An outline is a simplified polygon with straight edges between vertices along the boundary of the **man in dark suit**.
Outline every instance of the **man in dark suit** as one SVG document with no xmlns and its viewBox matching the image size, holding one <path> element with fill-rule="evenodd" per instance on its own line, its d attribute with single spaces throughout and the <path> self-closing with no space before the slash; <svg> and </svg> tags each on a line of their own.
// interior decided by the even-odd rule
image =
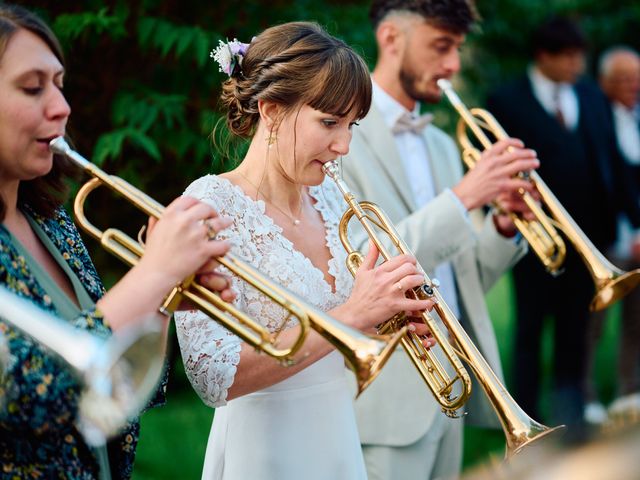
<svg viewBox="0 0 640 480">
<path fill-rule="evenodd" d="M 595 84 L 579 78 L 584 69 L 587 41 L 577 26 L 568 19 L 558 17 L 549 20 L 538 28 L 533 37 L 533 63 L 524 76 L 511 84 L 497 89 L 489 98 L 488 107 L 509 134 L 524 141 L 525 145 L 536 150 L 541 164 L 538 172 L 570 214 L 599 250 L 604 250 L 615 241 L 617 212 L 625 210 L 633 225 L 640 225 L 640 210 L 637 205 L 634 186 L 624 174 L 624 166 L 616 147 L 615 137 L 605 98 Z M 518 317 L 515 347 L 515 398 L 530 415 L 539 419 L 537 406 L 540 381 L 541 335 L 544 317 L 550 314 L 554 320 L 554 352 L 552 412 L 552 421 L 569 425 L 579 438 L 582 432 L 584 403 L 583 381 L 586 358 L 586 335 L 589 318 L 588 308 L 593 292 L 592 281 L 577 253 L 569 245 L 563 274 L 555 278 L 548 274 L 535 256 L 530 252 L 514 269 Z"/>
</svg>

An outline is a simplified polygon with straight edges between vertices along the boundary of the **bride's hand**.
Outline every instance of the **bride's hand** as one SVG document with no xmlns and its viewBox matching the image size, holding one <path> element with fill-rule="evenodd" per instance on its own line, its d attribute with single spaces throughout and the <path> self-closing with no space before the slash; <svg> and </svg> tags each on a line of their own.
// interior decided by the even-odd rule
<svg viewBox="0 0 640 480">
<path fill-rule="evenodd" d="M 345 321 L 353 326 L 362 330 L 374 330 L 376 326 L 400 312 L 411 312 L 429 310 L 434 306 L 433 300 L 418 300 L 407 298 L 405 291 L 421 285 L 424 281 L 424 277 L 417 268 L 415 258 L 409 255 L 399 255 L 377 266 L 375 265 L 379 255 L 378 250 L 371 241 L 369 251 L 357 271 L 351 295 L 342 308 Z"/>
</svg>

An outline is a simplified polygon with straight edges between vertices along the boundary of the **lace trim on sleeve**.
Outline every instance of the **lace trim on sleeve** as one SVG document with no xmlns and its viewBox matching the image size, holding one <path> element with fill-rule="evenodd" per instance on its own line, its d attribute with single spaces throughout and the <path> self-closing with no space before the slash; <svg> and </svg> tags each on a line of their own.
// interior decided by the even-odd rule
<svg viewBox="0 0 640 480">
<path fill-rule="evenodd" d="M 241 343 L 238 338 L 201 312 L 197 311 L 175 312 L 176 327 L 186 374 L 194 389 L 206 405 L 216 407 L 226 404 L 227 393 L 234 380 L 237 366 L 240 360 Z"/>
<path fill-rule="evenodd" d="M 175 313 L 176 331 L 180 347 L 186 374 L 195 391 L 206 405 L 213 407 L 218 407 L 226 404 L 228 390 L 233 383 L 238 364 L 240 360 L 240 353 L 242 344 L 239 338 L 202 312 L 194 310 L 189 312 L 181 311 Z M 214 185 L 212 176 L 206 176 L 197 180 L 186 189 L 185 195 L 192 196 L 212 205 L 220 214 L 230 214 L 217 201 L 213 194 Z M 239 286 L 232 278 L 232 287 L 239 292 Z M 234 238 L 227 238 L 231 243 L 235 243 Z"/>
</svg>

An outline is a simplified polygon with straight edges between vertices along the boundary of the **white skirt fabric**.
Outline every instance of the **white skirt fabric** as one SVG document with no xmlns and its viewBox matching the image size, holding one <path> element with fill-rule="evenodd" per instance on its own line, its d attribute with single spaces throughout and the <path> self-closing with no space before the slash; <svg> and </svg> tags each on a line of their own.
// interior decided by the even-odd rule
<svg viewBox="0 0 640 480">
<path fill-rule="evenodd" d="M 207 448 L 202 480 L 328 480 L 365 480 L 366 473 L 358 435 L 350 390 L 346 380 L 343 359 L 336 351 L 332 353 L 290 378 L 267 389 L 232 400 L 227 405 L 216 410 Z"/>
</svg>

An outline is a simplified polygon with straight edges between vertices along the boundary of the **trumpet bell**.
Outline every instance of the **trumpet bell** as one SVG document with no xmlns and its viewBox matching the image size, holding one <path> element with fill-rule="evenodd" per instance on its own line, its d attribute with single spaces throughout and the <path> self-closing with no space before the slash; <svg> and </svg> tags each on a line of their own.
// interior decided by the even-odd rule
<svg viewBox="0 0 640 480">
<path fill-rule="evenodd" d="M 506 436 L 505 460 L 511 458 L 536 441 L 548 436 L 561 434 L 565 430 L 565 426 L 561 425 L 553 427 L 548 427 L 535 421 L 528 417 L 525 417 L 521 427 L 512 429 Z"/>
<path fill-rule="evenodd" d="M 144 407 L 156 389 L 164 368 L 165 339 L 161 328 L 156 321 L 148 320 L 121 329 L 105 340 L 83 330 L 78 329 L 0 286 L 0 318 L 22 332 L 61 360 L 64 367 L 78 379 L 81 389 L 78 415 L 76 420 L 78 429 L 90 446 L 104 445 L 105 440 L 117 434 L 125 423 L 135 417 Z"/>
<path fill-rule="evenodd" d="M 348 360 L 357 380 L 358 390 L 356 394 L 356 398 L 375 380 L 391 356 L 394 352 L 397 345 L 407 333 L 406 327 L 391 335 L 382 335 L 377 338 L 370 338 L 368 342 L 362 342 L 358 349 L 354 350 L 353 356 L 353 360 Z"/>
<path fill-rule="evenodd" d="M 590 311 L 598 311 L 603 309 L 623 298 L 640 284 L 640 269 L 636 269 L 628 272 L 623 271 L 612 266 L 610 270 L 610 276 L 606 278 L 596 280 L 596 293 L 591 302 L 590 307 Z"/>
</svg>

